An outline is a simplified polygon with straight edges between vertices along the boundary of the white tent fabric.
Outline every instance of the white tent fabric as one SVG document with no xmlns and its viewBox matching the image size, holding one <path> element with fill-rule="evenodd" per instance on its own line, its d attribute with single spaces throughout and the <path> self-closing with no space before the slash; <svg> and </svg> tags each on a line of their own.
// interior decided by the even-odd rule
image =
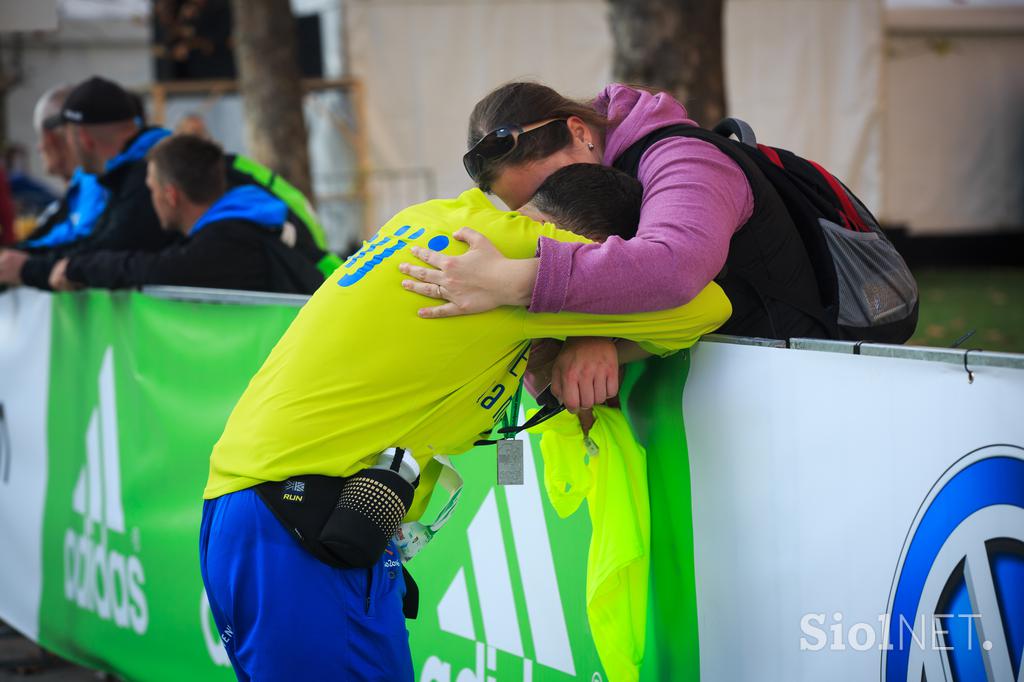
<svg viewBox="0 0 1024 682">
<path fill-rule="evenodd" d="M 886 195 L 885 216 L 891 221 L 905 223 L 915 235 L 1019 230 L 1024 223 L 1024 133 L 1021 129 L 1024 109 L 1024 34 L 988 33 L 955 34 L 926 32 L 890 36 L 887 63 L 886 155 L 885 160 Z"/>
<path fill-rule="evenodd" d="M 955 0 L 727 0 L 725 19 L 726 75 L 729 112 L 752 123 L 760 140 L 818 161 L 849 185 L 882 220 L 907 224 L 914 233 L 984 231 L 1024 225 L 1024 191 L 1020 190 L 1021 106 L 1024 95 L 1024 36 L 1006 12 L 1021 12 L 1024 0 L 968 0 L 970 34 L 956 32 L 950 16 L 962 2 Z M 589 98 L 610 80 L 612 47 L 605 3 L 597 0 L 351 0 L 347 18 L 352 71 L 366 83 L 373 165 L 377 172 L 419 170 L 429 178 L 412 193 L 375 180 L 375 222 L 382 221 L 406 204 L 433 196 L 453 195 L 470 184 L 460 164 L 468 115 L 474 103 L 494 86 L 512 79 L 535 78 L 573 96 Z M 895 17 L 900 23 L 887 33 L 886 23 Z M 999 15 L 998 26 L 981 20 Z"/>
<path fill-rule="evenodd" d="M 883 52 L 882 7 L 880 0 L 730 0 L 726 6 L 725 24 L 727 97 L 729 113 L 750 122 L 762 143 L 784 148 L 820 163 L 845 182 L 874 212 L 883 205 L 881 129 L 882 56 Z"/>
<path fill-rule="evenodd" d="M 434 176 L 437 196 L 452 196 L 472 185 L 462 166 L 468 116 L 475 103 L 494 87 L 511 80 L 530 79 L 544 82 L 569 96 L 591 98 L 610 80 L 611 40 L 604 4 L 598 0 L 530 1 L 496 0 L 450 0 L 423 2 L 412 0 L 356 0 L 348 6 L 350 50 L 353 73 L 366 83 L 370 144 L 375 170 L 425 169 Z M 377 225 L 404 206 L 395 203 L 386 182 L 375 183 L 375 221 Z M 412 197 L 402 192 L 404 202 L 433 197 Z"/>
<path fill-rule="evenodd" d="M 436 191 L 443 197 L 470 185 L 460 165 L 467 117 L 474 103 L 491 88 L 510 79 L 529 78 L 541 80 L 570 95 L 589 98 L 610 80 L 612 46 L 605 3 L 593 0 L 513 2 L 509 0 L 445 0 L 426 3 L 403 0 L 355 0 L 348 11 L 353 71 L 367 84 L 371 147 L 376 168 L 428 168 L 436 175 Z M 881 191 L 879 104 L 882 43 L 880 2 L 857 0 L 731 0 L 727 12 L 727 74 L 731 111 L 753 123 L 764 141 L 789 148 L 821 162 L 853 187 L 871 208 L 879 207 Z M 376 217 L 379 222 L 401 207 L 378 195 Z"/>
</svg>

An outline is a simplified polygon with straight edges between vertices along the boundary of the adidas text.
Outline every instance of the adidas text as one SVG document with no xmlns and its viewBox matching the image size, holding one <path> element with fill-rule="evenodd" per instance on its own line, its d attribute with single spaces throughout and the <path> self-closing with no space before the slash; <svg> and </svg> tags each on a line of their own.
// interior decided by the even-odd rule
<svg viewBox="0 0 1024 682">
<path fill-rule="evenodd" d="M 122 495 L 112 348 L 105 352 L 99 376 L 99 405 L 92 413 L 85 436 L 86 458 L 72 495 L 72 509 L 83 518 L 81 530 L 70 528 L 65 531 L 63 548 L 64 596 L 82 609 L 95 614 L 103 621 L 111 621 L 119 628 L 130 628 L 140 636 L 147 631 L 149 618 L 148 607 L 144 590 L 145 578 L 143 564 L 137 555 L 138 545 L 137 529 L 131 541 L 126 535 Z"/>
</svg>

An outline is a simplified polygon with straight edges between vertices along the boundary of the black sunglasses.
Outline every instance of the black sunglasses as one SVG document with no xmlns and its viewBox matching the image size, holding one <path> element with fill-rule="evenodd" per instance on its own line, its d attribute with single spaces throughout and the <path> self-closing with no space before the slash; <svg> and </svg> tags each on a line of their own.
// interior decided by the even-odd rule
<svg viewBox="0 0 1024 682">
<path fill-rule="evenodd" d="M 463 157 L 464 167 L 474 182 L 477 182 L 486 162 L 499 158 L 511 152 L 517 144 L 520 136 L 557 122 L 566 122 L 565 118 L 554 118 L 544 120 L 524 126 L 514 125 L 508 125 L 500 127 L 490 132 L 480 139 Z"/>
</svg>

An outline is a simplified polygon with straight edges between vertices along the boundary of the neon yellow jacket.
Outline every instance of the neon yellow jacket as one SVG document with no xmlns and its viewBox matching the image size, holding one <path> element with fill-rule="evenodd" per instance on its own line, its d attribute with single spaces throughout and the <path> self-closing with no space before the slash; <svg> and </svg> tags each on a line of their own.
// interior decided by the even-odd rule
<svg viewBox="0 0 1024 682">
<path fill-rule="evenodd" d="M 592 534 L 587 566 L 587 614 L 596 649 L 611 682 L 638 681 L 645 643 L 650 557 L 650 514 L 645 450 L 636 441 L 624 415 L 617 409 L 599 406 L 594 408 L 595 423 L 588 436 L 597 447 L 597 454 L 589 454 L 579 422 L 575 415 L 565 412 L 531 430 L 542 434 L 541 449 L 545 467 L 545 486 L 553 506 L 562 518 L 568 517 L 586 499 L 592 527 Z"/>
</svg>

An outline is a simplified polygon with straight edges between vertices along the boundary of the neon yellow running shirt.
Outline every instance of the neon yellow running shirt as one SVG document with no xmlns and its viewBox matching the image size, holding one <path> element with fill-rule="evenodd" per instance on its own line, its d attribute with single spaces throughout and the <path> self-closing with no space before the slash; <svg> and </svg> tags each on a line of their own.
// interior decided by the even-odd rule
<svg viewBox="0 0 1024 682">
<path fill-rule="evenodd" d="M 240 398 L 214 448 L 204 498 L 210 499 L 267 481 L 305 474 L 347 476 L 375 462 L 376 453 L 394 445 L 412 451 L 423 471 L 433 455 L 462 453 L 499 421 L 522 376 L 531 338 L 565 338 L 571 336 L 612 336 L 646 342 L 648 351 L 664 353 L 691 346 L 700 336 L 717 328 L 730 316 L 731 307 L 723 291 L 713 282 L 687 305 L 673 310 L 629 315 L 533 314 L 520 307 L 502 307 L 485 313 L 439 320 L 419 319 L 416 311 L 433 300 L 402 289 L 399 262 L 417 262 L 408 246 L 417 245 L 455 256 L 468 248 L 451 235 L 465 225 L 485 234 L 507 258 L 533 258 L 540 235 L 563 241 L 589 241 L 582 237 L 493 206 L 481 191 L 473 189 L 455 199 L 430 201 L 401 211 L 319 288 L 298 314 Z M 418 503 L 429 495 L 430 483 L 417 490 Z"/>
</svg>

